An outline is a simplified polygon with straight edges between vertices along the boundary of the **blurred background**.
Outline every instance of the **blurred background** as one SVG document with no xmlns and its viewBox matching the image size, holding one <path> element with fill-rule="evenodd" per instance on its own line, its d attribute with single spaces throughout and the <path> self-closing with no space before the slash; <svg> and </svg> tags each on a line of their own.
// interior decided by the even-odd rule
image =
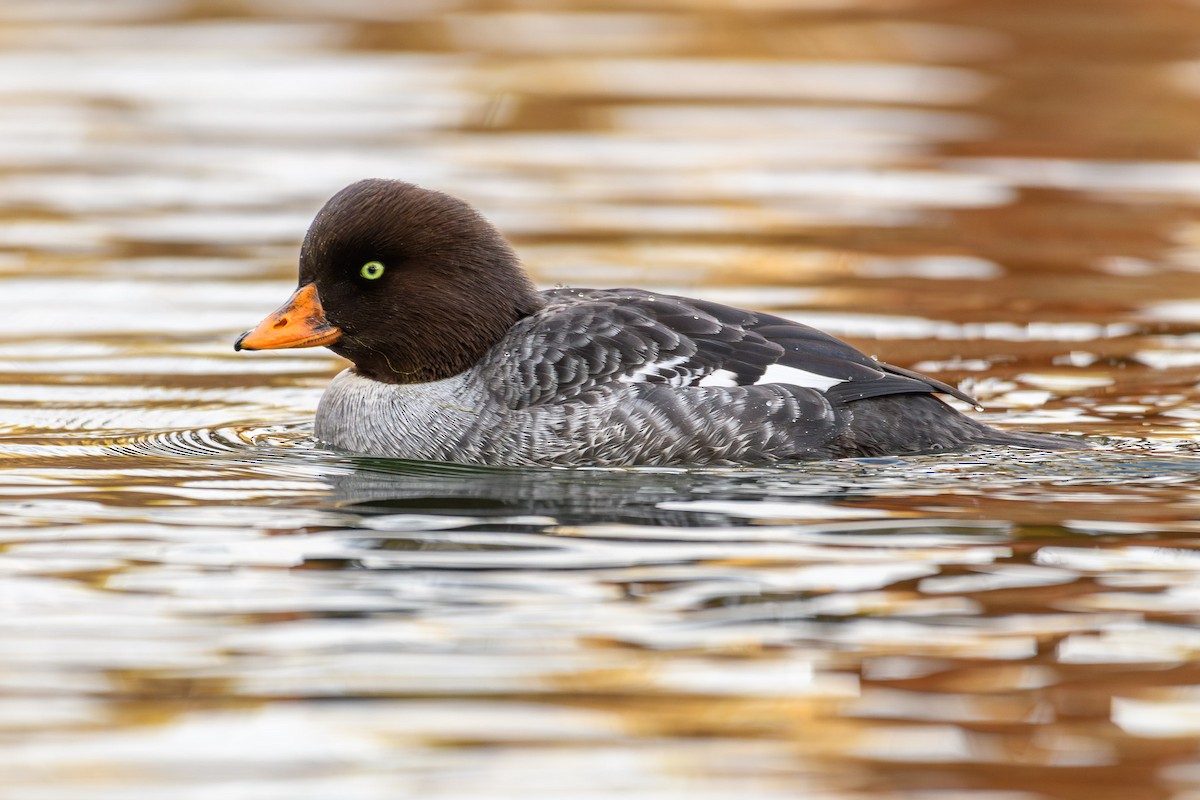
<svg viewBox="0 0 1200 800">
<path fill-rule="evenodd" d="M 1196 446 L 1200 349 L 1200 1 L 1169 0 L 0 0 L 0 796 L 34 800 L 393 798 L 903 798 L 907 800 L 1200 799 Z M 473 470 L 353 459 L 312 445 L 310 419 L 323 387 L 343 364 L 323 350 L 234 355 L 231 341 L 290 294 L 300 238 L 326 197 L 360 177 L 400 178 L 466 198 L 508 235 L 541 285 L 637 285 L 779 312 L 835 333 L 889 362 L 925 371 L 979 396 L 992 423 L 1099 436 L 1095 452 L 888 459 L 763 470 L 607 472 Z"/>
<path fill-rule="evenodd" d="M 777 0 L 622 2 L 413 0 L 345 4 L 318 0 L 7 0 L 0 9 L 0 266 L 18 311 L 11 333 L 69 325 L 104 334 L 154 332 L 159 344 L 195 342 L 194 334 L 244 329 L 271 307 L 293 273 L 297 243 L 317 207 L 338 188 L 365 175 L 401 178 L 456 194 L 477 205 L 511 237 L 542 284 L 653 286 L 794 312 L 887 358 L 961 382 L 995 408 L 1039 407 L 1079 429 L 1123 411 L 1072 411 L 1082 393 L 1117 395 L 1154 386 L 1186 391 L 1195 361 L 1191 340 L 1131 338 L 1129 334 L 1190 332 L 1199 256 L 1191 210 L 1200 185 L 1197 42 L 1200 6 L 1185 0 L 1100 0 L 1084 3 L 1011 0 Z M 1175 429 L 1158 402 L 1150 427 Z M 183 314 L 175 307 L 182 283 L 194 302 Z M 1060 352 L 1064 336 L 1081 342 L 1075 354 Z M 30 283 L 51 276 L 81 283 Z"/>
</svg>

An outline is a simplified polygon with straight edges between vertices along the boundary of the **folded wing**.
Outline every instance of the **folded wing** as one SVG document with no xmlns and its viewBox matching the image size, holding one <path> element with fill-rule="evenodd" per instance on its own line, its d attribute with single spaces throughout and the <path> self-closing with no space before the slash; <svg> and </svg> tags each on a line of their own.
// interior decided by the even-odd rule
<svg viewBox="0 0 1200 800">
<path fill-rule="evenodd" d="M 972 404 L 976 401 L 944 383 L 910 371 L 878 362 L 838 339 L 813 328 L 779 317 L 709 302 L 633 289 L 593 290 L 558 289 L 546 292 L 548 307 L 518 323 L 502 343 L 501 366 L 488 378 L 491 391 L 511 409 L 581 398 L 614 382 L 679 387 L 724 387 L 779 384 L 816 389 L 834 403 L 905 393 L 945 393 Z"/>
</svg>

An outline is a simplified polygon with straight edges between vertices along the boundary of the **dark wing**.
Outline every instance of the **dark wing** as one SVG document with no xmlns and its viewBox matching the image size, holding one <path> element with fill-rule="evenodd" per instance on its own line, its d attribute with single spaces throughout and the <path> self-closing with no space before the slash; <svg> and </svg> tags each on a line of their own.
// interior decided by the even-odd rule
<svg viewBox="0 0 1200 800">
<path fill-rule="evenodd" d="M 502 363 L 489 378 L 489 387 L 510 409 L 581 397 L 596 387 L 616 382 L 686 387 L 742 386 L 767 383 L 789 384 L 822 390 L 831 400 L 844 402 L 892 394 L 944 392 L 974 405 L 975 401 L 944 383 L 875 361 L 844 342 L 808 326 L 778 317 L 709 302 L 633 289 L 594 290 L 556 289 L 544 293 L 549 305 L 518 323 L 498 346 Z"/>
</svg>

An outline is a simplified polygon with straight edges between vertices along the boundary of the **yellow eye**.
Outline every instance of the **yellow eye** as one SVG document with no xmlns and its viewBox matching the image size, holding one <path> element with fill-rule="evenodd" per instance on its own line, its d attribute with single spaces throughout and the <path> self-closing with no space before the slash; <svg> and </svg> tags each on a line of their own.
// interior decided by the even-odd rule
<svg viewBox="0 0 1200 800">
<path fill-rule="evenodd" d="M 385 268 L 381 262 L 377 261 L 371 261 L 364 264 L 360 270 L 360 274 L 364 279 L 371 280 L 375 280 L 379 278 L 383 275 Z"/>
</svg>

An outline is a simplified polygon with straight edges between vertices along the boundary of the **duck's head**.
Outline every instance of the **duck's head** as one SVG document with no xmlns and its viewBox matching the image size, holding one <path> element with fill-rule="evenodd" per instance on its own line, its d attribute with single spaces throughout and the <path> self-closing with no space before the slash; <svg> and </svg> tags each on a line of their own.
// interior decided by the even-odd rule
<svg viewBox="0 0 1200 800">
<path fill-rule="evenodd" d="M 354 183 L 333 196 L 318 213 L 307 233 L 300 253 L 299 288 L 285 304 L 237 340 L 235 350 L 254 350 L 325 346 L 352 362 L 360 375 L 392 384 L 444 379 L 469 369 L 515 322 L 539 309 L 544 303 L 523 271 L 517 257 L 500 233 L 471 207 L 454 197 L 398 181 L 371 179 Z"/>
</svg>

